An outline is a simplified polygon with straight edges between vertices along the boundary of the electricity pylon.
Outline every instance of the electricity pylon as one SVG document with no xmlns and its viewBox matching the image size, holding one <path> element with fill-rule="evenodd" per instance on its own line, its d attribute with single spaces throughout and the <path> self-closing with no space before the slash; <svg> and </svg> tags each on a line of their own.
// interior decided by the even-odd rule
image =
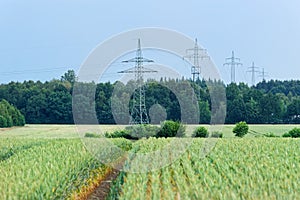
<svg viewBox="0 0 300 200">
<path fill-rule="evenodd" d="M 254 62 L 252 62 L 252 66 L 248 68 L 250 69 L 250 70 L 246 72 L 251 72 L 252 76 L 252 86 L 256 85 L 255 84 L 255 74 L 260 72 L 259 71 L 255 70 L 259 68 L 255 66 Z"/>
<path fill-rule="evenodd" d="M 267 71 L 266 73 L 263 67 L 261 72 L 258 73 L 260 73 L 259 77 L 262 77 L 262 81 L 265 81 L 265 79 L 268 75 L 267 76 Z"/>
<path fill-rule="evenodd" d="M 240 66 L 242 66 L 242 63 L 240 63 L 240 58 L 236 58 L 234 55 L 234 51 L 232 51 L 232 56 L 230 58 L 226 58 L 226 61 L 230 61 L 223 64 L 224 67 L 226 65 L 231 66 L 231 83 L 235 83 L 235 67 Z"/>
<path fill-rule="evenodd" d="M 153 60 L 147 59 L 142 56 L 142 52 L 140 39 L 138 39 L 138 47 L 136 53 L 136 57 L 129 60 L 123 61 L 121 62 L 125 63 L 129 63 L 133 62 L 135 63 L 135 67 L 118 73 L 134 73 L 135 75 L 135 81 L 137 88 L 134 92 L 133 95 L 133 104 L 131 112 L 130 120 L 129 124 L 148 124 L 149 120 L 146 108 L 145 101 L 146 98 L 145 93 L 145 87 L 143 78 L 143 74 L 145 73 L 149 73 L 158 72 L 153 70 L 144 68 L 143 63 L 147 63 L 154 62 Z"/>
<path fill-rule="evenodd" d="M 189 58 L 192 62 L 193 66 L 192 64 L 191 70 L 192 78 L 193 82 L 199 79 L 200 79 L 201 71 L 201 67 L 199 61 L 199 59 L 209 58 L 209 56 L 207 56 L 206 50 L 199 47 L 198 45 L 197 38 L 195 40 L 195 44 L 194 48 L 188 49 L 186 51 L 187 55 L 183 57 Z"/>
</svg>

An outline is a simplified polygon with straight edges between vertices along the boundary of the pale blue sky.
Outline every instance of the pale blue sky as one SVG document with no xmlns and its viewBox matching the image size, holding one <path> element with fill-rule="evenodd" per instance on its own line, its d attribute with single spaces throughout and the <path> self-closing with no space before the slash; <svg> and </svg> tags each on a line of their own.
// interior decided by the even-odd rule
<svg viewBox="0 0 300 200">
<path fill-rule="evenodd" d="M 200 44 L 205 47 L 219 69 L 223 78 L 227 83 L 230 79 L 230 69 L 222 66 L 226 57 L 230 56 L 233 49 L 244 65 L 237 71 L 237 81 L 251 81 L 250 74 L 244 73 L 253 61 L 259 66 L 264 67 L 272 79 L 300 79 L 300 1 L 296 0 L 281 1 L 277 0 L 188 0 L 155 0 L 123 1 L 111 0 L 107 1 L 95 0 L 28 0 L 24 1 L 16 0 L 0 0 L 0 83 L 6 83 L 10 81 L 39 80 L 45 81 L 54 78 L 58 78 L 69 68 L 77 70 L 92 49 L 109 37 L 123 31 L 141 27 L 161 27 L 176 30 L 193 38 L 197 37 Z"/>
</svg>

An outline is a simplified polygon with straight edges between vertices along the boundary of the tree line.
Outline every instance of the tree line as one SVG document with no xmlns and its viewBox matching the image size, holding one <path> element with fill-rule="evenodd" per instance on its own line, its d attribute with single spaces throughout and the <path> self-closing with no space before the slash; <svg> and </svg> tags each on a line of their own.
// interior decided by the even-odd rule
<svg viewBox="0 0 300 200">
<path fill-rule="evenodd" d="M 186 123 L 192 123 L 194 118 L 197 117 L 197 122 L 203 124 L 210 124 L 212 115 L 222 115 L 217 113 L 221 111 L 226 111 L 225 123 L 232 124 L 242 121 L 252 124 L 300 123 L 300 81 L 296 80 L 284 81 L 273 80 L 260 82 L 256 86 L 250 87 L 246 84 L 242 83 L 237 84 L 233 83 L 226 85 L 220 81 L 210 81 L 198 80 L 195 82 L 188 80 L 161 79 L 160 81 L 149 80 L 145 91 L 146 99 L 146 107 L 152 123 L 158 123 L 163 119 L 178 121 L 184 118 Z M 7 84 L 0 84 L 0 100 L 4 99 L 17 108 L 25 117 L 26 123 L 33 124 L 74 124 L 73 113 L 81 117 L 83 123 L 89 123 L 88 118 L 92 114 L 91 109 L 95 111 L 96 117 L 99 123 L 104 124 L 108 124 L 121 123 L 128 124 L 130 119 L 129 113 L 133 104 L 132 99 L 132 94 L 135 88 L 135 81 L 130 81 L 126 84 L 119 82 L 112 83 L 108 82 L 104 83 L 80 83 L 76 82 L 76 76 L 74 70 L 69 70 L 59 79 L 44 82 L 38 81 L 11 82 Z M 79 110 L 72 110 L 72 95 L 76 95 L 80 101 Z M 182 107 L 185 103 L 190 105 L 182 112 Z M 73 89 L 75 85 L 78 93 L 73 94 Z M 200 115 L 196 117 L 195 110 L 199 110 Z M 190 96 L 191 92 L 196 93 L 191 100 Z M 222 94 L 226 102 L 218 101 L 218 99 L 223 99 Z M 226 90 L 226 96 L 221 92 Z M 155 108 L 155 113 L 150 109 Z M 212 110 L 218 110 L 213 113 Z"/>
</svg>

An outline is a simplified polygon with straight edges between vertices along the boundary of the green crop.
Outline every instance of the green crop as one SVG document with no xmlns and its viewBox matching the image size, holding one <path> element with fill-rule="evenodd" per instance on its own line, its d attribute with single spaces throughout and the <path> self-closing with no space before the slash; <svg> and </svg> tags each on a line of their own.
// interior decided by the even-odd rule
<svg viewBox="0 0 300 200">
<path fill-rule="evenodd" d="M 0 141 L 0 199 L 64 199 L 72 197 L 74 193 L 80 193 L 84 187 L 88 187 L 93 178 L 104 176 L 110 168 L 99 161 L 122 161 L 127 158 L 124 164 L 124 170 L 116 180 L 111 188 L 111 199 L 230 199 L 297 199 L 300 195 L 300 140 L 289 138 L 267 138 L 263 137 L 257 138 L 246 137 L 242 139 L 234 138 L 224 138 L 217 140 L 216 146 L 203 158 L 203 145 L 207 139 L 195 138 L 155 138 L 143 139 L 132 142 L 122 139 L 85 138 L 81 139 L 51 139 L 51 137 L 43 138 L 37 133 L 35 137 L 17 137 L 4 132 Z"/>
<path fill-rule="evenodd" d="M 135 173 L 129 172 L 125 173 L 122 184 L 119 188 L 118 195 L 119 199 L 228 199 L 297 199 L 300 195 L 300 188 L 299 184 L 300 178 L 300 140 L 294 139 L 264 138 L 253 138 L 249 139 L 220 139 L 212 152 L 202 158 L 202 145 L 205 139 L 193 139 L 192 143 L 171 165 L 167 165 L 159 169 L 143 173 Z M 170 143 L 171 139 L 152 139 L 148 140 L 144 140 L 133 144 L 133 149 L 136 153 L 140 152 L 144 153 L 159 149 L 163 149 L 170 152 L 162 152 L 160 159 L 171 159 L 167 155 L 172 155 L 172 148 L 163 148 L 163 146 Z M 132 170 L 145 167 L 145 163 L 138 161 L 134 161 L 139 158 L 133 155 L 127 162 L 125 167 Z M 189 139 L 174 139 L 173 141 L 179 146 Z"/>
<path fill-rule="evenodd" d="M 0 193 L 1 199 L 43 199 L 66 198 L 73 192 L 80 188 L 92 176 L 91 172 L 97 168 L 97 173 L 105 172 L 106 167 L 93 159 L 83 146 L 80 140 L 67 140 L 63 139 L 55 140 L 34 140 L 9 139 L 0 141 L 0 181 Z"/>
</svg>

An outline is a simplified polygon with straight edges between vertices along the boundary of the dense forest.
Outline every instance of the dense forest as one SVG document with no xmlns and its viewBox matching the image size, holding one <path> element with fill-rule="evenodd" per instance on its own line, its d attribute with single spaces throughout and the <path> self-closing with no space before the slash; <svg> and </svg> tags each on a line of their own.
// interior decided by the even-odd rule
<svg viewBox="0 0 300 200">
<path fill-rule="evenodd" d="M 226 85 L 219 81 L 209 81 L 199 80 L 195 82 L 188 80 L 172 80 L 162 79 L 159 81 L 148 80 L 146 90 L 146 107 L 151 119 L 151 123 L 159 123 L 161 116 L 165 114 L 167 119 L 176 120 L 182 120 L 181 105 L 178 98 L 184 98 L 188 92 L 192 92 L 186 90 L 188 83 L 193 88 L 196 95 L 194 100 L 198 102 L 198 107 L 190 107 L 187 109 L 199 109 L 200 113 L 199 119 L 199 123 L 210 124 L 211 118 L 212 102 L 216 100 L 211 98 L 212 91 L 208 85 L 213 85 L 214 96 L 221 95 L 222 87 L 226 93 L 226 102 L 216 103 L 217 107 L 223 106 L 226 111 L 226 116 L 225 123 L 235 123 L 241 121 L 245 121 L 251 124 L 260 124 L 265 123 L 269 124 L 286 123 L 300 123 L 300 81 L 293 80 L 287 81 L 270 80 L 261 82 L 254 86 L 250 87 L 246 84 L 242 83 L 237 84 L 233 83 Z M 79 94 L 81 99 L 83 109 L 88 108 L 92 106 L 96 112 L 97 118 L 100 124 L 129 123 L 129 118 L 128 109 L 124 110 L 123 104 L 128 104 L 129 108 L 133 105 L 130 99 L 132 95 L 133 81 L 129 81 L 125 86 L 122 82 L 109 83 L 76 83 L 76 76 L 73 70 L 69 70 L 59 79 L 44 82 L 36 81 L 12 82 L 0 85 L 0 101 L 4 99 L 17 108 L 25 117 L 26 123 L 33 124 L 70 124 L 74 123 L 73 114 L 77 110 L 72 110 L 72 97 L 74 84 L 79 84 L 83 92 Z M 157 110 L 161 109 L 161 112 L 150 114 L 154 104 Z M 178 93 L 172 91 L 172 87 L 182 91 Z M 83 116 L 88 114 L 89 110 L 85 113 L 76 113 Z M 118 96 L 118 101 L 114 100 L 113 96 Z M 92 97 L 88 92 L 94 90 Z M 190 110 L 189 113 L 194 113 L 194 110 Z M 185 117 L 187 123 L 191 122 Z"/>
</svg>

